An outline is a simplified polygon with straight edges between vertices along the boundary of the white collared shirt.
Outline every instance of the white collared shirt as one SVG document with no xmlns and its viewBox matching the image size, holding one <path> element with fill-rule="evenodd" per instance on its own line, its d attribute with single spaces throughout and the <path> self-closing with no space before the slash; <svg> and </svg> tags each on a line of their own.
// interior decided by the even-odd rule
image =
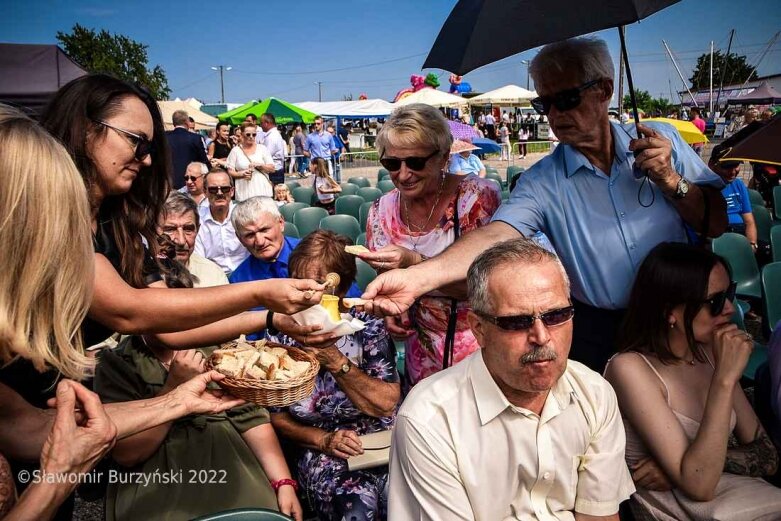
<svg viewBox="0 0 781 521">
<path fill-rule="evenodd" d="M 228 216 L 225 221 L 221 223 L 213 220 L 209 206 L 200 211 L 201 225 L 195 243 L 194 253 L 213 261 L 218 264 L 226 275 L 230 274 L 250 253 L 239 241 L 231 221 L 231 216 L 236 204 L 231 201 Z"/>
<path fill-rule="evenodd" d="M 625 434 L 614 391 L 601 376 L 577 362 L 569 361 L 567 369 L 548 395 L 540 416 L 510 404 L 489 373 L 480 350 L 455 366 L 421 381 L 409 394 L 398 413 L 391 449 L 389 511 L 389 521 L 432 520 L 574 520 L 574 511 L 595 516 L 615 515 L 621 502 L 635 491 L 624 457 Z"/>
<path fill-rule="evenodd" d="M 285 143 L 277 127 L 273 127 L 267 132 L 258 132 L 257 138 L 259 143 L 263 144 L 267 149 L 271 156 L 276 170 L 280 170 L 284 167 L 285 151 Z"/>
<path fill-rule="evenodd" d="M 220 286 L 229 284 L 227 277 L 220 266 L 214 262 L 193 252 L 190 256 L 187 266 L 188 271 L 198 279 L 194 284 L 195 288 Z"/>
</svg>

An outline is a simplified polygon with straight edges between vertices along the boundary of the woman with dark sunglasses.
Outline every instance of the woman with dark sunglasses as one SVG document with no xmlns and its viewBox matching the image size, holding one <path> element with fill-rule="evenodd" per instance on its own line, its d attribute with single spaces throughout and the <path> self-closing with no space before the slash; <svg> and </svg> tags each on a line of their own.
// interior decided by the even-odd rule
<svg viewBox="0 0 781 521">
<path fill-rule="evenodd" d="M 627 438 L 626 458 L 638 491 L 632 496 L 633 507 L 650 512 L 654 519 L 701 520 L 776 519 L 781 509 L 781 490 L 766 483 L 760 477 L 774 474 L 779 458 L 739 384 L 753 347 L 752 337 L 730 322 L 734 309 L 735 286 L 725 261 L 713 253 L 681 243 L 662 243 L 651 251 L 640 267 L 630 298 L 628 311 L 619 336 L 620 352 L 608 364 L 604 375 L 615 389 L 625 425 Z"/>
<path fill-rule="evenodd" d="M 446 170 L 453 140 L 447 121 L 439 111 L 427 105 L 413 104 L 395 110 L 379 132 L 376 143 L 383 167 L 387 169 L 396 188 L 376 201 L 369 211 L 367 222 L 367 246 L 372 252 L 359 255 L 379 271 L 410 267 L 442 252 L 460 236 L 488 223 L 501 202 L 501 196 L 494 183 L 472 174 L 463 176 L 450 174 Z M 387 319 L 386 324 L 390 332 L 406 341 L 406 376 L 411 384 L 466 357 L 479 347 L 466 322 L 466 315 L 469 309 L 467 301 L 448 298 L 438 292 L 420 297 L 409 314 Z"/>
<path fill-rule="evenodd" d="M 258 127 L 250 122 L 245 122 L 241 124 L 242 132 L 242 142 L 231 150 L 226 160 L 227 171 L 235 181 L 235 196 L 237 202 L 256 196 L 273 197 L 273 187 L 268 175 L 275 171 L 272 157 L 267 148 L 263 145 L 256 142 Z"/>
</svg>

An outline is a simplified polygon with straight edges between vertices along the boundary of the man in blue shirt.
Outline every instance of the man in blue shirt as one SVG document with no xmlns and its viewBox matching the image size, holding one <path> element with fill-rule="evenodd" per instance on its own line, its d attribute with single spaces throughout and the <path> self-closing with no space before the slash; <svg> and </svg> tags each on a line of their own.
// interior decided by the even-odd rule
<svg viewBox="0 0 781 521">
<path fill-rule="evenodd" d="M 307 135 L 304 151 L 304 155 L 308 158 L 310 162 L 315 158 L 323 158 L 327 162 L 329 170 L 329 175 L 334 176 L 332 160 L 332 154 L 337 151 L 334 145 L 333 139 L 331 134 L 325 131 L 323 127 L 323 120 L 321 116 L 316 116 L 314 123 L 314 130 Z"/>
<path fill-rule="evenodd" d="M 570 357 L 600 372 L 614 349 L 614 340 L 639 264 L 653 247 L 663 241 L 687 241 L 686 225 L 709 237 L 719 236 L 726 228 L 726 208 L 720 193 L 723 183 L 668 124 L 639 125 L 644 137 L 637 139 L 634 130 L 609 121 L 608 109 L 614 90 L 614 66 L 605 41 L 587 37 L 570 39 L 545 46 L 532 61 L 529 69 L 540 97 L 531 102 L 537 111 L 549 117 L 549 122 L 561 145 L 522 175 L 509 200 L 500 207 L 490 224 L 467 234 L 439 256 L 403 271 L 393 270 L 380 275 L 367 289 L 364 298 L 374 300 L 366 309 L 379 314 L 398 314 L 406 310 L 417 297 L 439 288 L 452 291 L 463 283 L 470 263 L 479 253 L 498 242 L 542 231 L 548 236 L 569 275 L 575 312 L 574 335 Z M 536 309 L 518 309 L 516 314 L 533 315 L 540 311 Z"/>
<path fill-rule="evenodd" d="M 758 233 L 750 199 L 747 188 L 741 179 L 737 177 L 740 171 L 742 161 L 731 161 L 719 162 L 719 160 L 730 148 L 718 144 L 713 150 L 709 162 L 709 167 L 722 178 L 726 185 L 722 191 L 727 207 L 728 231 L 745 235 L 755 252 L 757 249 Z"/>
<path fill-rule="evenodd" d="M 284 236 L 284 220 L 275 202 L 269 197 L 253 197 L 236 204 L 231 217 L 239 241 L 246 247 L 250 254 L 229 276 L 229 282 L 233 283 L 289 277 L 288 262 L 290 255 L 301 240 Z M 361 296 L 361 291 L 354 282 L 346 296 L 357 297 Z M 263 337 L 259 332 L 246 337 L 252 341 Z M 257 310 L 266 309 L 261 306 L 252 309 Z"/>
</svg>

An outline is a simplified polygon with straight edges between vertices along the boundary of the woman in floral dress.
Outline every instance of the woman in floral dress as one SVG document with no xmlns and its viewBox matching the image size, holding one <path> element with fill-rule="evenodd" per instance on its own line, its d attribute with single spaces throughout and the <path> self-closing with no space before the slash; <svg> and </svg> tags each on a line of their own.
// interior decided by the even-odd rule
<svg viewBox="0 0 781 521">
<path fill-rule="evenodd" d="M 312 395 L 286 408 L 272 411 L 272 424 L 280 436 L 294 442 L 302 449 L 297 459 L 297 470 L 300 489 L 320 519 L 329 520 L 354 519 L 367 520 L 385 519 L 387 512 L 388 465 L 356 471 L 349 471 L 346 459 L 363 452 L 359 436 L 392 429 L 400 396 L 399 378 L 395 365 L 395 349 L 382 320 L 352 309 L 349 314 L 365 322 L 365 329 L 354 334 L 334 339 L 319 348 L 308 347 L 317 357 L 321 365 Z M 338 272 L 342 281 L 334 294 L 343 297 L 355 278 L 356 270 L 354 258 L 343 250 L 350 243 L 348 239 L 325 230 L 317 230 L 302 240 L 290 256 L 289 267 L 291 278 L 313 277 L 322 282 L 328 272 Z M 290 345 L 301 345 L 288 337 L 270 335 L 271 340 Z M 325 337 L 311 335 L 307 340 Z"/>
<path fill-rule="evenodd" d="M 447 121 L 435 108 L 421 104 L 413 104 L 395 110 L 382 128 L 376 142 L 382 165 L 389 171 L 396 188 L 376 201 L 368 213 L 366 245 L 372 252 L 359 255 L 379 271 L 409 267 L 442 252 L 460 236 L 488 223 L 501 202 L 501 195 L 495 183 L 474 175 L 458 176 L 446 173 L 452 138 Z M 452 354 L 447 365 L 458 362 L 479 348 L 465 318 L 469 308 L 467 300 L 455 300 L 438 292 L 421 297 L 406 315 L 386 319 L 386 326 L 393 336 L 405 338 L 405 377 L 410 385 L 442 369 L 448 325 L 454 304 L 456 318 Z"/>
</svg>

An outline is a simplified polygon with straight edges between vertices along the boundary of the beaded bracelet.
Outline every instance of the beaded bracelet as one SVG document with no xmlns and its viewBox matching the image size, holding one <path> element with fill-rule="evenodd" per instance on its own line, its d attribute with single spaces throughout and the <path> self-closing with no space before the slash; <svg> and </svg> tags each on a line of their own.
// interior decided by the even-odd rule
<svg viewBox="0 0 781 521">
<path fill-rule="evenodd" d="M 298 484 L 296 480 L 288 478 L 283 479 L 271 481 L 271 486 L 276 493 L 282 486 L 289 485 L 293 487 L 296 492 L 298 491 Z"/>
</svg>

